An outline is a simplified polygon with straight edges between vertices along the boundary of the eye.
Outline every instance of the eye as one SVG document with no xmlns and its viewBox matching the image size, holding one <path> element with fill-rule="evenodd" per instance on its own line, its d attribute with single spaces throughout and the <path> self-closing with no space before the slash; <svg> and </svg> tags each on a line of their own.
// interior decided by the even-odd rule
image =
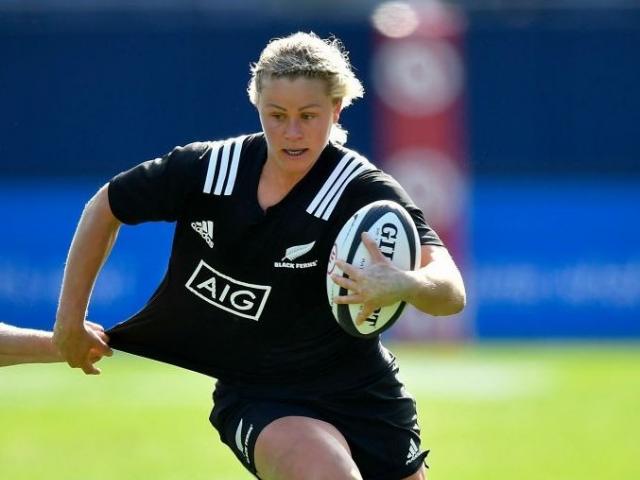
<svg viewBox="0 0 640 480">
<path fill-rule="evenodd" d="M 275 112 L 273 113 L 271 113 L 270 116 L 276 120 L 280 120 L 284 119 L 284 115 L 283 113 Z"/>
<path fill-rule="evenodd" d="M 313 113 L 306 112 L 301 114 L 301 118 L 304 120 L 310 120 L 317 117 L 317 114 Z"/>
</svg>

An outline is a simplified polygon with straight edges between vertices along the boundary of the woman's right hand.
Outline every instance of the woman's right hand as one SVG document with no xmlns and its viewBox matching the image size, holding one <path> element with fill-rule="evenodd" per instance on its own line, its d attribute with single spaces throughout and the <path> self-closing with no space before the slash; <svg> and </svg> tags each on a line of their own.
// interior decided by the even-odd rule
<svg viewBox="0 0 640 480">
<path fill-rule="evenodd" d="M 101 370 L 94 365 L 105 356 L 112 356 L 113 352 L 108 345 L 108 337 L 101 326 L 90 321 L 74 322 L 59 318 L 54 326 L 53 341 L 65 361 L 73 368 L 81 368 L 85 374 L 92 375 L 99 374 Z"/>
</svg>

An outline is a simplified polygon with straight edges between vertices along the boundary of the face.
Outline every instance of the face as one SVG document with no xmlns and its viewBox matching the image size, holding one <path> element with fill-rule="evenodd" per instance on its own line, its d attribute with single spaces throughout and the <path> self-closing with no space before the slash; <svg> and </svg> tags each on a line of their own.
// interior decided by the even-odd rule
<svg viewBox="0 0 640 480">
<path fill-rule="evenodd" d="M 302 176 L 312 167 L 327 144 L 332 124 L 338 121 L 340 110 L 340 103 L 334 103 L 328 95 L 326 84 L 323 80 L 300 77 L 294 79 L 280 78 L 264 80 L 257 104 L 261 122 L 268 146 L 268 161 L 284 175 L 291 176 Z"/>
</svg>

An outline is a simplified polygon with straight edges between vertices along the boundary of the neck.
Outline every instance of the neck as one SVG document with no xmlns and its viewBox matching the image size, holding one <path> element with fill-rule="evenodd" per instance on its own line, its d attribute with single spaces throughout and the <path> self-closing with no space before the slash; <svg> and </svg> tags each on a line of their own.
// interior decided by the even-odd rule
<svg viewBox="0 0 640 480">
<path fill-rule="evenodd" d="M 263 167 L 261 176 L 261 180 L 265 180 L 273 187 L 282 190 L 288 191 L 296 185 L 308 172 L 313 167 L 313 163 L 306 170 L 293 172 L 282 170 L 276 162 L 267 159 Z"/>
<path fill-rule="evenodd" d="M 294 187 L 307 172 L 293 174 L 281 171 L 274 163 L 267 160 L 263 167 L 259 182 L 257 195 L 260 206 L 264 210 L 280 202 Z"/>
</svg>

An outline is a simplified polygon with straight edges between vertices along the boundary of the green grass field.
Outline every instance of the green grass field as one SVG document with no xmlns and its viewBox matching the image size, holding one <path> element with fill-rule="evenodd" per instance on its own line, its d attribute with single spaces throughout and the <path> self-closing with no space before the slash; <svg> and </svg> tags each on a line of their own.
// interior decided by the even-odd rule
<svg viewBox="0 0 640 480">
<path fill-rule="evenodd" d="M 640 344 L 554 344 L 392 347 L 401 361 L 401 374 L 418 401 L 424 444 L 431 448 L 429 480 L 594 479 L 636 480 L 640 478 Z M 221 443 L 208 421 L 212 380 L 190 372 L 118 353 L 114 358 L 100 362 L 104 373 L 97 377 L 88 377 L 63 365 L 24 365 L 0 369 L 0 480 L 207 479 L 238 480 L 251 478 Z"/>
</svg>

